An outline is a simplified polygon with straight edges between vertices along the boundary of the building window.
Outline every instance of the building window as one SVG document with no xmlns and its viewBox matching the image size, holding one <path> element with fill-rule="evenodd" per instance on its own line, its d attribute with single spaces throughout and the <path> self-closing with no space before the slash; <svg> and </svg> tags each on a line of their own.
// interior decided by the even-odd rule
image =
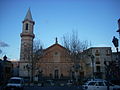
<svg viewBox="0 0 120 90">
<path fill-rule="evenodd" d="M 63 74 L 61 74 L 60 78 L 63 78 Z"/>
<path fill-rule="evenodd" d="M 100 64 L 100 61 L 96 61 L 96 64 Z"/>
<path fill-rule="evenodd" d="M 50 78 L 52 78 L 52 73 L 49 74 Z"/>
<path fill-rule="evenodd" d="M 26 23 L 25 28 L 25 30 L 28 30 L 28 23 Z"/>
<path fill-rule="evenodd" d="M 106 55 L 109 56 L 110 56 L 110 50 L 106 50 Z"/>
<path fill-rule="evenodd" d="M 99 50 L 96 50 L 95 53 L 96 56 L 99 56 Z"/>
<path fill-rule="evenodd" d="M 96 66 L 96 71 L 99 72 L 100 72 L 100 66 Z"/>
</svg>

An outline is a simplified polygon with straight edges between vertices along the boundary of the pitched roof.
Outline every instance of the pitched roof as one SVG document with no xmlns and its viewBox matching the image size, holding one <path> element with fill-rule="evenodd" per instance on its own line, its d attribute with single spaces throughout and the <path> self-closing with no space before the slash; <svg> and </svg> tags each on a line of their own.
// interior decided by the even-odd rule
<svg viewBox="0 0 120 90">
<path fill-rule="evenodd" d="M 30 8 L 29 8 L 26 15 L 24 19 L 25 20 L 33 21 L 31 13 Z"/>
<path fill-rule="evenodd" d="M 57 43 L 58 44 L 53 44 L 53 45 L 45 49 L 44 51 L 46 51 L 51 48 L 55 46 L 58 46 L 66 50 L 68 50 L 66 48 Z"/>
</svg>

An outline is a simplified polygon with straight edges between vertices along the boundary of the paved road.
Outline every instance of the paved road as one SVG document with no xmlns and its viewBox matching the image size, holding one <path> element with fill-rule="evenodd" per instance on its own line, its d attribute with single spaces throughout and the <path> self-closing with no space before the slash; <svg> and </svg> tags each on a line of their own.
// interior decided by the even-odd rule
<svg viewBox="0 0 120 90">
<path fill-rule="evenodd" d="M 82 87 L 73 86 L 71 87 L 66 86 L 62 87 L 57 86 L 51 87 L 44 87 L 32 86 L 27 87 L 29 86 L 27 86 L 23 88 L 25 89 L 23 90 L 83 90 Z M 2 90 L 1 86 L 0 85 L 0 90 Z"/>
<path fill-rule="evenodd" d="M 25 87 L 24 90 L 84 90 L 80 87 L 39 87 L 35 86 L 37 87 Z"/>
</svg>

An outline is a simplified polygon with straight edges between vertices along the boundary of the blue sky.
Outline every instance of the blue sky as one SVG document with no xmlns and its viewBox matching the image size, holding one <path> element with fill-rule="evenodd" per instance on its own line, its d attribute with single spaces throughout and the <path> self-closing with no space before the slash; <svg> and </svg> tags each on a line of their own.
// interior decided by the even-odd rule
<svg viewBox="0 0 120 90">
<path fill-rule="evenodd" d="M 113 36 L 114 36 L 118 37 L 118 33 L 116 31 L 118 28 L 117 20 L 120 18 L 120 0 L 0 0 L 0 42 L 1 42 L 8 45 L 5 47 L 0 47 L 1 51 L 2 49 L 2 54 L 0 54 L 0 58 L 1 57 L 6 54 L 10 59 L 19 59 L 20 47 L 21 37 L 20 39 L 20 34 L 22 31 L 22 21 L 23 21 L 29 7 L 31 10 L 33 19 L 35 22 L 34 30 L 35 36 L 35 40 L 40 39 L 44 45 L 45 48 L 53 44 L 54 44 L 55 38 L 56 37 L 58 37 L 59 43 L 61 43 L 62 36 L 66 34 L 70 34 L 73 30 L 77 31 L 80 40 L 87 40 L 91 42 L 93 47 L 94 46 L 108 46 L 113 47 L 112 40 Z"/>
</svg>

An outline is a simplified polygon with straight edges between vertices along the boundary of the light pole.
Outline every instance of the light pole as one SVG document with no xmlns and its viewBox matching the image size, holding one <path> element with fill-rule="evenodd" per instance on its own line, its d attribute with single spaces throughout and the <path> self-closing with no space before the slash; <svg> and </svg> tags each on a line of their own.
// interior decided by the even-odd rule
<svg viewBox="0 0 120 90">
<path fill-rule="evenodd" d="M 91 55 L 92 64 L 92 68 L 93 80 L 95 79 L 94 74 L 94 57 L 95 59 L 94 55 Z"/>
<path fill-rule="evenodd" d="M 115 47 L 116 47 L 116 48 L 118 54 L 118 45 L 119 47 L 118 39 L 114 36 L 112 41 Z"/>
<path fill-rule="evenodd" d="M 118 74 L 120 74 L 120 55 L 119 50 L 117 50 L 117 54 L 118 64 L 119 68 L 118 66 Z M 119 41 L 120 39 L 120 18 L 118 21 L 118 30 L 117 31 L 119 35 Z M 119 44 L 119 42 L 117 43 Z M 115 45 L 114 44 L 114 46 L 115 46 Z M 119 46 L 120 45 L 118 45 L 118 46 Z M 120 81 L 120 78 L 119 79 Z"/>
<path fill-rule="evenodd" d="M 106 72 L 106 77 L 108 82 L 107 89 L 108 90 L 109 90 L 109 82 L 110 72 L 110 68 L 109 61 L 104 61 Z"/>
<path fill-rule="evenodd" d="M 117 37 L 116 39 L 114 35 L 112 42 L 113 42 L 113 43 L 116 48 L 117 52 L 117 62 L 118 70 L 118 74 L 120 74 L 120 59 L 119 50 L 118 49 L 119 43 Z M 120 79 L 119 77 L 118 79 Z"/>
<path fill-rule="evenodd" d="M 94 57 L 95 59 L 94 55 L 89 55 L 90 59 L 91 57 L 92 69 L 92 79 L 94 80 L 95 79 L 94 72 Z"/>
<path fill-rule="evenodd" d="M 120 18 L 118 21 L 118 28 L 117 32 L 119 33 L 119 40 L 120 38 Z"/>
<path fill-rule="evenodd" d="M 75 68 L 75 74 L 76 82 L 78 85 L 78 78 L 79 74 L 80 66 L 81 65 L 77 64 L 73 67 Z"/>
<path fill-rule="evenodd" d="M 29 85 L 31 81 L 30 70 L 31 69 L 29 63 L 28 65 L 27 63 L 26 68 L 28 71 L 28 73 L 29 83 Z"/>
</svg>

